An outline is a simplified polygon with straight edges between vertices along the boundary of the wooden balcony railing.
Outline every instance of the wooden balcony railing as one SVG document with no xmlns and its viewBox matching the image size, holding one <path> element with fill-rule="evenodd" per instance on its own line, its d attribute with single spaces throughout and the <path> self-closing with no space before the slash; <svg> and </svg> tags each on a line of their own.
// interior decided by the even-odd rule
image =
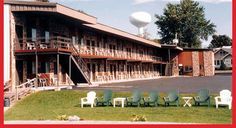
<svg viewBox="0 0 236 128">
<path fill-rule="evenodd" d="M 48 39 L 42 37 L 40 38 L 35 39 L 29 38 L 19 39 L 15 39 L 15 50 L 29 50 L 42 49 L 57 48 L 61 48 L 70 50 L 74 53 L 76 53 L 88 55 L 100 56 L 109 57 L 113 57 L 117 58 L 130 60 L 145 61 L 161 62 L 163 58 L 151 55 L 137 53 L 129 52 L 119 49 L 112 49 L 101 47 L 87 46 L 73 45 L 72 43 L 72 39 L 67 37 L 57 36 L 54 37 L 51 37 Z M 73 52 L 75 51 L 75 48 L 77 52 Z"/>
<path fill-rule="evenodd" d="M 29 38 L 19 39 L 15 38 L 15 42 L 14 49 L 17 50 L 31 50 L 40 49 L 57 48 L 70 49 L 70 47 L 72 44 L 72 40 L 70 38 L 58 36 L 54 36 L 56 37 L 51 37 L 48 39 L 47 39 L 43 37 L 35 38 L 37 39 Z"/>
<path fill-rule="evenodd" d="M 90 47 L 84 46 L 85 47 L 78 46 L 79 49 L 80 47 L 80 52 L 78 53 L 86 55 L 100 56 L 113 57 L 123 59 L 127 59 L 141 61 L 150 61 L 161 62 L 163 58 L 155 56 L 151 55 L 142 55 L 138 53 L 131 53 L 126 51 L 114 49 L 109 49 L 91 46 Z"/>
</svg>

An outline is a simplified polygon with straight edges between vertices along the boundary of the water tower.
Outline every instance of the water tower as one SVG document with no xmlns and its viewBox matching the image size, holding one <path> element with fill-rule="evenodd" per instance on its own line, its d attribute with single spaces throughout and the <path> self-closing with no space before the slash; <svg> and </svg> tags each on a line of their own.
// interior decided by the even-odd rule
<svg viewBox="0 0 236 128">
<path fill-rule="evenodd" d="M 138 28 L 138 34 L 142 36 L 143 36 L 144 32 L 144 27 L 151 22 L 151 15 L 149 13 L 141 11 L 142 12 L 135 12 L 131 14 L 130 19 L 131 24 L 132 24 Z"/>
</svg>

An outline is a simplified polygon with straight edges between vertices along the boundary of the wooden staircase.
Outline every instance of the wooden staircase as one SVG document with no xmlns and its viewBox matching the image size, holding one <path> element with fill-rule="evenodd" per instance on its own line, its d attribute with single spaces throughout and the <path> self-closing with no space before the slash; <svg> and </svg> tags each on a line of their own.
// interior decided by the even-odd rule
<svg viewBox="0 0 236 128">
<path fill-rule="evenodd" d="M 79 69 L 81 73 L 84 77 L 88 84 L 91 85 L 90 76 L 90 71 L 87 66 L 83 59 L 79 56 L 79 52 L 75 47 L 73 44 L 72 45 L 71 49 L 73 50 L 72 54 L 72 58 L 71 58 L 74 62 L 75 63 L 77 68 Z"/>
</svg>

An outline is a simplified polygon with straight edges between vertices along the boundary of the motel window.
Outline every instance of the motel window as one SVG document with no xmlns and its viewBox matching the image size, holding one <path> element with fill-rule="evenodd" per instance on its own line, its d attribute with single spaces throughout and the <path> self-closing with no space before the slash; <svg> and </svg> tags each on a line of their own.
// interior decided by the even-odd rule
<svg viewBox="0 0 236 128">
<path fill-rule="evenodd" d="M 98 71 L 99 73 L 100 71 L 100 64 L 97 65 Z"/>
<path fill-rule="evenodd" d="M 32 74 L 36 74 L 35 68 L 36 68 L 35 62 L 32 62 Z"/>
<path fill-rule="evenodd" d="M 86 41 L 87 49 L 90 49 L 90 40 L 88 40 Z"/>
<path fill-rule="evenodd" d="M 192 66 L 185 66 L 184 71 L 185 72 L 192 72 Z"/>
<path fill-rule="evenodd" d="M 84 45 L 83 38 L 80 39 L 81 46 L 83 46 Z"/>
<path fill-rule="evenodd" d="M 72 44 L 75 45 L 76 43 L 76 37 L 74 36 L 72 36 Z"/>
<path fill-rule="evenodd" d="M 34 28 L 32 28 L 31 35 L 32 33 L 31 38 L 32 36 L 32 41 L 36 41 L 36 29 Z"/>
<path fill-rule="evenodd" d="M 27 74 L 32 74 L 32 62 L 27 62 Z"/>
<path fill-rule="evenodd" d="M 57 74 L 57 62 L 54 62 L 54 74 Z"/>
<path fill-rule="evenodd" d="M 49 31 L 45 31 L 45 43 L 49 43 L 49 37 L 50 39 L 49 35 Z"/>
<path fill-rule="evenodd" d="M 45 62 L 45 73 L 49 73 L 50 71 L 50 63 L 49 62 Z"/>
<path fill-rule="evenodd" d="M 217 65 L 220 65 L 220 60 L 217 60 Z"/>
</svg>

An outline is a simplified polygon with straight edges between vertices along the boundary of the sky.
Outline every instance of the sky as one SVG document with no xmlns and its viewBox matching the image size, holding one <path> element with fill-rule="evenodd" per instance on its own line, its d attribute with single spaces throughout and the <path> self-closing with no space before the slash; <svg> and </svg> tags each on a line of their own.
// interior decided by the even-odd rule
<svg viewBox="0 0 236 128">
<path fill-rule="evenodd" d="M 157 20 L 154 14 L 163 15 L 163 10 L 166 6 L 167 3 L 179 3 L 180 0 L 49 0 L 52 2 L 56 2 L 70 7 L 74 9 L 81 10 L 93 16 L 97 17 L 97 21 L 100 23 L 126 31 L 133 34 L 138 34 L 138 29 L 129 22 L 129 16 L 134 12 L 140 11 L 144 11 L 152 15 L 152 22 L 146 26 L 147 31 L 152 39 L 156 38 L 158 39 L 162 38 L 157 33 L 158 27 L 153 23 Z M 216 25 L 216 34 L 223 35 L 225 34 L 232 38 L 232 0 L 197 0 L 205 9 L 205 17 Z M 202 47 L 207 47 L 212 39 L 210 35 L 207 41 L 203 40 Z"/>
</svg>

